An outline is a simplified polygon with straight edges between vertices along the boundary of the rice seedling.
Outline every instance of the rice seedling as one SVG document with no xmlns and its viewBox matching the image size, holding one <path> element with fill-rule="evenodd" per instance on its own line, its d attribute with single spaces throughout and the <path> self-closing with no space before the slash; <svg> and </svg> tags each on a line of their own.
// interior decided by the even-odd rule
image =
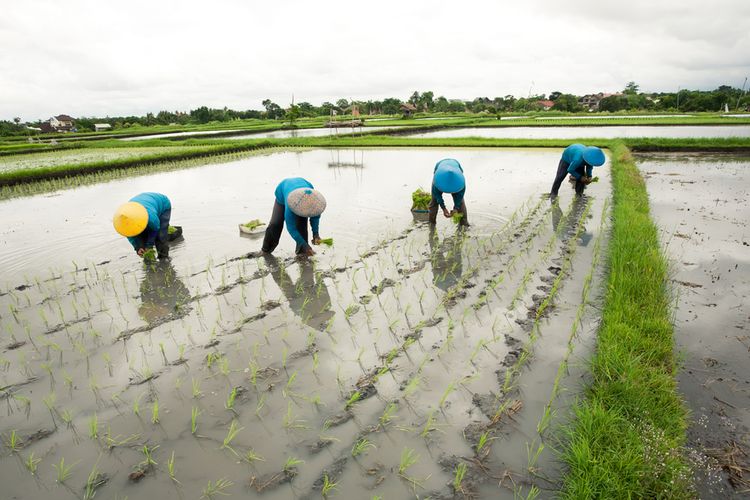
<svg viewBox="0 0 750 500">
<path fill-rule="evenodd" d="M 482 454 L 484 449 L 488 453 L 487 445 L 496 438 L 490 436 L 490 431 L 485 431 L 480 437 L 478 441 L 475 446 L 477 454 Z"/>
<path fill-rule="evenodd" d="M 282 395 L 286 398 L 288 394 L 289 395 L 293 395 L 292 388 L 295 380 L 297 376 L 297 371 L 296 371 L 292 373 L 292 374 L 288 379 L 288 380 L 285 386 L 282 390 Z"/>
<path fill-rule="evenodd" d="M 229 495 L 225 490 L 231 487 L 234 483 L 226 478 L 222 478 L 213 482 L 209 480 L 207 485 L 202 491 L 201 499 L 213 500 L 217 495 L 227 496 Z"/>
<path fill-rule="evenodd" d="M 337 487 L 337 483 L 329 480 L 328 474 L 324 474 L 322 487 L 321 492 L 322 496 L 325 498 Z"/>
<path fill-rule="evenodd" d="M 450 395 L 451 393 L 455 391 L 456 387 L 456 385 L 455 381 L 451 381 L 446 388 L 439 402 L 439 407 L 442 409 L 447 399 Z"/>
<path fill-rule="evenodd" d="M 401 477 L 407 478 L 406 473 L 409 468 L 418 462 L 419 456 L 414 450 L 405 447 L 402 451 L 398 470 Z"/>
<path fill-rule="evenodd" d="M 149 445 L 144 445 L 141 450 L 143 452 L 145 460 L 139 463 L 139 468 L 144 469 L 148 469 L 159 464 L 153 459 L 153 452 L 160 447 L 158 445 L 151 447 L 147 446 Z"/>
<path fill-rule="evenodd" d="M 260 413 L 263 408 L 265 404 L 266 394 L 264 393 L 265 394 L 261 394 L 257 401 L 256 406 L 255 412 L 256 416 L 260 417 Z"/>
<path fill-rule="evenodd" d="M 47 408 L 50 414 L 54 427 L 57 428 L 55 416 L 56 411 L 55 408 L 56 393 L 50 393 L 43 399 L 43 403 Z"/>
<path fill-rule="evenodd" d="M 72 464 L 66 465 L 64 457 L 61 457 L 59 464 L 52 464 L 52 467 L 57 471 L 56 481 L 61 484 L 65 483 L 72 475 L 73 467 L 79 462 L 77 461 Z"/>
<path fill-rule="evenodd" d="M 232 420 L 231 424 L 220 448 L 221 449 L 227 449 L 231 451 L 235 456 L 239 456 L 235 450 L 231 447 L 231 443 L 243 428 L 244 427 L 238 427 L 237 420 Z"/>
<path fill-rule="evenodd" d="M 529 473 L 535 473 L 536 469 L 536 464 L 539 458 L 545 447 L 544 443 L 541 443 L 537 446 L 534 441 L 530 446 L 528 443 L 526 444 L 527 452 L 527 469 Z"/>
<path fill-rule="evenodd" d="M 285 429 L 306 429 L 307 427 L 304 420 L 298 420 L 292 411 L 292 403 L 288 402 L 287 411 L 283 418 L 282 422 Z"/>
<path fill-rule="evenodd" d="M 462 462 L 458 464 L 454 473 L 454 478 L 452 484 L 453 488 L 455 492 L 463 492 L 462 485 L 463 480 L 467 471 L 467 467 L 466 463 Z"/>
<path fill-rule="evenodd" d="M 288 457 L 284 464 L 283 469 L 285 472 L 289 472 L 293 470 L 298 465 L 303 463 L 305 462 L 294 457 Z"/>
<path fill-rule="evenodd" d="M 30 452 L 32 453 L 24 460 L 24 464 L 27 469 L 32 475 L 36 475 L 37 470 L 38 466 L 42 459 L 34 456 L 34 452 Z"/>
<path fill-rule="evenodd" d="M 366 438 L 362 438 L 355 442 L 352 448 L 351 453 L 352 457 L 356 457 L 366 452 L 366 451 L 371 448 L 375 450 L 376 446 Z"/>
<path fill-rule="evenodd" d="M 98 417 L 96 411 L 90 418 L 88 423 L 89 431 L 89 437 L 94 440 L 98 439 Z"/>
<path fill-rule="evenodd" d="M 203 394 L 200 389 L 201 385 L 200 379 L 199 381 L 194 378 L 191 379 L 192 383 L 192 397 L 195 399 L 200 398 Z"/>
<path fill-rule="evenodd" d="M 432 432 L 439 429 L 435 424 L 436 420 L 434 416 L 434 411 L 429 413 L 426 421 L 420 434 L 421 437 L 426 437 Z"/>
<path fill-rule="evenodd" d="M 159 411 L 159 404 L 158 399 L 154 399 L 154 401 L 152 405 L 151 420 L 152 424 L 157 424 L 160 422 Z"/>
<path fill-rule="evenodd" d="M 191 433 L 196 436 L 197 428 L 197 422 L 198 418 L 201 413 L 201 412 L 197 407 L 193 406 L 191 412 Z"/>
<path fill-rule="evenodd" d="M 95 497 L 96 489 L 105 481 L 102 476 L 98 469 L 98 459 L 97 462 L 93 467 L 87 479 L 85 487 L 83 499 L 86 500 L 91 500 Z"/>
<path fill-rule="evenodd" d="M 225 403 L 225 409 L 229 410 L 234 412 L 234 407 L 237 394 L 237 388 L 233 387 L 227 398 L 226 402 Z"/>
<path fill-rule="evenodd" d="M 31 411 L 31 406 L 32 402 L 30 398 L 22 395 L 14 394 L 13 399 L 17 404 L 20 403 L 23 407 L 27 419 L 29 418 Z"/>
<path fill-rule="evenodd" d="M 12 453 L 17 452 L 21 449 L 22 445 L 21 439 L 18 435 L 16 430 L 11 430 L 10 436 L 4 438 L 5 445 Z"/>
<path fill-rule="evenodd" d="M 258 454 L 251 448 L 245 452 L 245 453 L 242 458 L 247 462 L 251 464 L 256 461 L 265 461 L 265 460 L 262 456 Z"/>
<path fill-rule="evenodd" d="M 169 476 L 172 481 L 178 484 L 181 484 L 179 480 L 177 480 L 175 473 L 175 460 L 174 451 L 172 451 L 171 455 L 167 462 Z"/>
<path fill-rule="evenodd" d="M 357 390 L 355 390 L 348 399 L 345 405 L 345 409 L 347 410 L 351 409 L 352 406 L 361 399 L 361 393 Z"/>
</svg>

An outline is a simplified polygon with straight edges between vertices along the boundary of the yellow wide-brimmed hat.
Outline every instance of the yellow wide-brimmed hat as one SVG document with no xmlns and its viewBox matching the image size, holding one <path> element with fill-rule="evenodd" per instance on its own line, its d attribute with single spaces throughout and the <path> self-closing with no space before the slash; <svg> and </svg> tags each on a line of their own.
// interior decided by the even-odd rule
<svg viewBox="0 0 750 500">
<path fill-rule="evenodd" d="M 116 231 L 123 236 L 130 237 L 140 234 L 146 227 L 148 223 L 148 214 L 144 206 L 136 202 L 129 202 L 120 206 L 116 211 L 113 218 L 113 224 Z"/>
</svg>

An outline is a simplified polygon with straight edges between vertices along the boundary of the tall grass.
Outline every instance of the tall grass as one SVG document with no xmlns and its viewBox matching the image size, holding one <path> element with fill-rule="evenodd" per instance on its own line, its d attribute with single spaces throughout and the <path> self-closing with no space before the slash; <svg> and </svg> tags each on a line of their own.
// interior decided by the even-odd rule
<svg viewBox="0 0 750 500">
<path fill-rule="evenodd" d="M 624 143 L 613 146 L 612 178 L 613 184 L 613 221 L 609 260 L 609 274 L 596 354 L 591 361 L 592 383 L 586 393 L 586 398 L 574 406 L 574 420 L 566 429 L 562 458 L 568 467 L 561 494 L 565 498 L 691 498 L 690 473 L 681 453 L 686 431 L 686 409 L 677 391 L 674 375 L 676 369 L 673 348 L 673 330 L 668 283 L 668 263 L 659 245 L 658 231 L 650 217 L 645 184 Z"/>
</svg>

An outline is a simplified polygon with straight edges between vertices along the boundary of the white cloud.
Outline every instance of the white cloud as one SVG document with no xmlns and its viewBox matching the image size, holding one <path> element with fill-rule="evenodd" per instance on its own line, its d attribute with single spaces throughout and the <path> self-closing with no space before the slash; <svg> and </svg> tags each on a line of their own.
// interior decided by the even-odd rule
<svg viewBox="0 0 750 500">
<path fill-rule="evenodd" d="M 0 118 L 40 119 L 60 112 L 75 115 L 120 115 L 210 106 L 257 110 L 265 97 L 285 106 L 292 97 L 316 103 L 341 98 L 405 98 L 415 90 L 430 90 L 453 99 L 560 91 L 578 93 L 620 90 L 628 80 L 636 80 L 644 90 L 708 89 L 723 84 L 739 85 L 750 72 L 750 37 L 746 21 L 750 16 L 750 2 L 743 0 L 682 0 L 607 2 L 588 0 L 501 2 L 470 0 L 461 2 L 384 0 L 365 4 L 361 2 L 282 0 L 274 2 L 219 0 L 213 2 L 135 0 L 123 3 L 79 0 L 18 2 L 5 0 L 0 21 Z"/>
</svg>

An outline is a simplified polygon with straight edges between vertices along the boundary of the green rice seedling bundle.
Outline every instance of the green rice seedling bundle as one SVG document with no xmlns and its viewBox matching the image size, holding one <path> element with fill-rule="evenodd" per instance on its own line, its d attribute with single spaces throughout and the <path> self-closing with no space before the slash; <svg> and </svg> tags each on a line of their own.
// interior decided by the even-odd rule
<svg viewBox="0 0 750 500">
<path fill-rule="evenodd" d="M 420 188 L 412 193 L 412 202 L 413 200 L 412 210 L 427 210 L 429 206 L 431 199 L 431 194 L 426 192 Z"/>
<path fill-rule="evenodd" d="M 251 231 L 254 230 L 263 225 L 265 225 L 266 224 L 258 219 L 255 219 L 241 225 Z"/>
</svg>

